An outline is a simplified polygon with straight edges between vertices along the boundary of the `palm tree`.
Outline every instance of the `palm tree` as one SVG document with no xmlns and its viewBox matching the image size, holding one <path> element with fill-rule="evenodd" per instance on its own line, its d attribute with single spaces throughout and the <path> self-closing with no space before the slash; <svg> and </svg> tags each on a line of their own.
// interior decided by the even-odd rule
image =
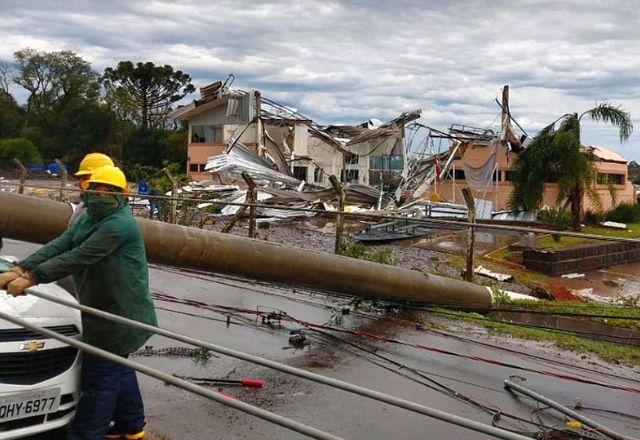
<svg viewBox="0 0 640 440">
<path fill-rule="evenodd" d="M 579 231 L 582 217 L 584 195 L 600 205 L 599 197 L 593 186 L 597 174 L 594 154 L 583 148 L 580 141 L 581 131 L 580 121 L 586 116 L 595 121 L 607 122 L 618 128 L 621 143 L 627 141 L 633 130 L 630 113 L 617 106 L 604 102 L 579 115 L 576 113 L 566 114 L 539 132 L 528 146 L 518 155 L 514 165 L 514 188 L 509 201 L 510 208 L 516 210 L 534 211 L 540 208 L 543 201 L 544 186 L 546 182 L 557 183 L 559 188 L 557 203 L 560 204 L 566 198 L 570 203 L 574 229 Z"/>
</svg>

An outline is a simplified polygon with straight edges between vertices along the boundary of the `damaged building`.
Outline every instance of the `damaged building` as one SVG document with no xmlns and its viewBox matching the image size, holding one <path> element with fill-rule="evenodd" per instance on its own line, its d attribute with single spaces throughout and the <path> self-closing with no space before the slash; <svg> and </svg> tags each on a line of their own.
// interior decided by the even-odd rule
<svg viewBox="0 0 640 440">
<path fill-rule="evenodd" d="M 228 79 L 224 83 L 220 81 L 201 88 L 201 98 L 170 113 L 170 118 L 188 123 L 188 156 L 187 173 L 194 181 L 211 180 L 211 174 L 207 168 L 208 159 L 228 152 L 230 148 L 240 145 L 267 159 L 278 172 L 307 184 L 328 187 L 331 174 L 339 177 L 341 182 L 381 187 L 390 182 L 399 181 L 407 165 L 407 155 L 405 141 L 405 125 L 420 117 L 420 110 L 407 112 L 386 123 L 373 119 L 361 124 L 322 126 L 295 110 L 262 96 L 261 92 L 230 89 L 232 80 Z"/>
</svg>

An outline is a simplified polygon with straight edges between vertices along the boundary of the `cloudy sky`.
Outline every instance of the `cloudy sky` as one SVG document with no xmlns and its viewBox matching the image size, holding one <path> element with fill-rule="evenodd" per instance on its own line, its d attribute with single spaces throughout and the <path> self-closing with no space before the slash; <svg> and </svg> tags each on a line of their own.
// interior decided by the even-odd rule
<svg viewBox="0 0 640 440">
<path fill-rule="evenodd" d="M 403 111 L 421 107 L 423 124 L 443 128 L 454 122 L 485 127 L 494 123 L 499 110 L 494 102 L 503 84 L 511 84 L 511 112 L 530 134 L 567 112 L 582 112 L 603 99 L 622 106 L 632 113 L 638 131 L 626 144 L 620 146 L 616 131 L 603 125 L 585 124 L 583 142 L 604 145 L 640 162 L 640 1 L 622 1 L 453 1 L 330 1 L 261 2 L 256 0 L 210 1 L 60 1 L 0 0 L 0 60 L 11 61 L 13 52 L 26 46 L 46 50 L 70 49 L 82 55 L 99 72 L 123 59 L 168 64 L 191 74 L 197 87 L 234 73 L 237 87 L 261 89 L 263 94 L 294 107 L 322 123 L 357 122 L 370 118 L 389 119 Z"/>
</svg>

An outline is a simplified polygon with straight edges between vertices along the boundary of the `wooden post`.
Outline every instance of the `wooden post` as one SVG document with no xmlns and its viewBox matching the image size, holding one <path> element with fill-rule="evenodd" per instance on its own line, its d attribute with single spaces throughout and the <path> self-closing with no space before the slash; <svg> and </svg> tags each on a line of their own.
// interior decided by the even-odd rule
<svg viewBox="0 0 640 440">
<path fill-rule="evenodd" d="M 222 229 L 221 232 L 224 233 L 229 233 L 237 221 L 243 216 L 247 209 L 247 206 L 241 206 L 240 208 Z"/>
<path fill-rule="evenodd" d="M 24 193 L 24 187 L 26 179 L 28 172 L 26 168 L 20 160 L 14 157 L 14 161 L 20 169 L 20 178 L 19 187 L 18 191 L 20 195 Z"/>
<path fill-rule="evenodd" d="M 60 171 L 60 192 L 59 197 L 60 201 L 66 201 L 64 190 L 67 181 L 68 175 L 66 168 L 64 167 L 62 162 L 58 159 L 54 159 L 55 163 L 57 164 Z"/>
<path fill-rule="evenodd" d="M 343 239 L 344 217 L 345 193 L 344 189 L 338 181 L 334 174 L 328 178 L 331 184 L 338 197 L 338 207 L 336 217 L 336 227 L 335 250 L 334 249 L 335 254 L 340 255 L 342 254 L 343 246 Z"/>
<path fill-rule="evenodd" d="M 246 201 L 253 204 L 257 201 L 257 187 L 253 180 L 247 172 L 243 171 L 241 174 L 246 183 L 248 187 Z M 256 229 L 256 206 L 249 206 L 249 238 L 254 238 Z"/>
<path fill-rule="evenodd" d="M 504 85 L 502 92 L 501 117 L 501 133 L 500 140 L 504 142 L 507 138 L 507 132 L 510 127 L 511 123 L 509 107 L 509 85 Z"/>
<path fill-rule="evenodd" d="M 462 188 L 462 193 L 468 209 L 468 221 L 472 225 L 468 227 L 467 244 L 467 258 L 465 279 L 470 282 L 472 282 L 474 278 L 474 245 L 475 235 L 474 226 L 476 218 L 475 207 L 475 203 L 471 191 L 468 187 Z"/>
<path fill-rule="evenodd" d="M 168 177 L 172 184 L 171 196 L 172 198 L 170 204 L 170 220 L 169 218 L 170 223 L 176 223 L 177 202 L 176 198 L 177 196 L 177 192 L 178 182 L 172 174 L 167 168 L 162 169 L 167 177 Z"/>
</svg>

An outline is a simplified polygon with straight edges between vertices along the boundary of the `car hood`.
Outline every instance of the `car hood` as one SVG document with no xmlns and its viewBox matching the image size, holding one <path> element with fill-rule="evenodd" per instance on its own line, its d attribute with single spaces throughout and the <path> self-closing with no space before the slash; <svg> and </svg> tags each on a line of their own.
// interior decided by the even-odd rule
<svg viewBox="0 0 640 440">
<path fill-rule="evenodd" d="M 0 289 L 0 311 L 19 317 L 31 320 L 42 318 L 65 318 L 80 321 L 80 313 L 78 310 L 51 302 L 28 294 L 16 297 L 7 294 L 5 290 Z M 43 284 L 31 288 L 31 289 L 67 300 L 77 302 L 76 299 L 65 290 L 55 284 Z M 13 327 L 0 319 L 0 327 L 8 326 Z"/>
</svg>

